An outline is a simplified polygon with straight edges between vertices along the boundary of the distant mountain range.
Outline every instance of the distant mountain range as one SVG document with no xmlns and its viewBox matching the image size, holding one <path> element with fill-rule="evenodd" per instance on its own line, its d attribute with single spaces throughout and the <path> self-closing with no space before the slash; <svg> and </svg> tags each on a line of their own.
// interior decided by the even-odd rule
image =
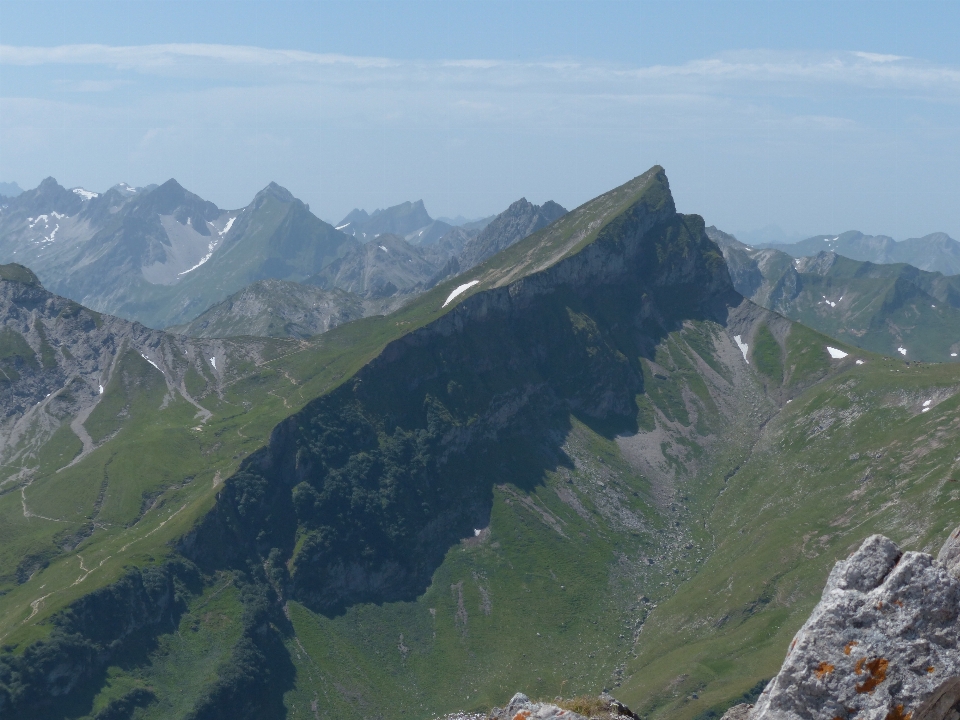
<svg viewBox="0 0 960 720">
<path fill-rule="evenodd" d="M 0 205 L 0 262 L 18 262 L 31 268 L 51 290 L 94 309 L 159 327 L 185 322 L 247 285 L 262 279 L 304 280 L 359 243 L 312 215 L 306 205 L 272 182 L 243 209 L 226 211 L 184 189 L 174 179 L 156 187 L 138 189 L 121 184 L 102 194 L 79 188 L 68 190 L 49 177 L 38 187 Z"/>
<path fill-rule="evenodd" d="M 398 235 L 387 233 L 353 248 L 301 283 L 282 281 L 261 281 L 248 286 L 205 311 L 192 322 L 172 327 L 174 331 L 198 337 L 221 337 L 239 334 L 301 338 L 323 332 L 352 319 L 389 313 L 441 282 L 469 269 L 543 228 L 567 212 L 558 204 L 550 202 L 538 207 L 521 198 L 478 232 L 455 226 L 435 244 L 413 244 Z"/>
<path fill-rule="evenodd" d="M 223 210 L 183 188 L 174 180 L 140 189 L 122 183 L 101 194 L 81 188 L 66 189 L 49 177 L 36 188 L 4 202 L 0 208 L 0 260 L 21 262 L 35 271 L 51 290 L 95 309 L 159 328 L 172 327 L 187 334 L 208 337 L 238 334 L 300 337 L 323 332 L 342 322 L 395 309 L 412 297 L 522 239 L 566 212 L 551 202 L 541 208 L 521 199 L 490 223 L 481 220 L 470 227 L 455 227 L 430 218 L 420 200 L 368 215 L 358 209 L 349 216 L 359 228 L 347 234 L 318 219 L 288 191 L 272 182 L 242 210 Z"/>
<path fill-rule="evenodd" d="M 740 242 L 733 236 L 711 227 L 706 232 L 722 248 L 736 290 L 755 302 L 826 334 L 871 351 L 913 360 L 943 362 L 960 357 L 960 276 L 925 271 L 905 263 L 883 264 L 852 259 L 834 251 L 821 248 L 816 255 L 795 258 L 775 248 L 754 248 Z M 806 240 L 813 249 L 819 247 Z"/>
<path fill-rule="evenodd" d="M 9 197 L 15 197 L 23 192 L 22 188 L 15 182 L 0 182 L 0 196 Z"/>
<path fill-rule="evenodd" d="M 93 309 L 159 328 L 174 326 L 201 335 L 223 331 L 270 335 L 321 332 L 342 320 L 354 318 L 358 307 L 364 315 L 390 311 L 420 292 L 472 266 L 548 224 L 566 211 L 551 201 L 540 208 L 522 199 L 496 218 L 470 222 L 460 228 L 431 218 L 420 200 L 369 213 L 355 209 L 336 228 L 314 216 L 303 202 L 273 182 L 241 210 L 224 210 L 183 188 L 176 180 L 139 188 L 120 183 L 103 194 L 79 188 L 66 189 L 49 177 L 37 187 L 0 202 L 0 262 L 16 262 L 31 268 L 50 290 Z M 303 309 L 318 303 L 329 310 L 308 322 Z M 264 280 L 306 283 L 312 290 L 279 284 L 252 286 Z M 316 288 L 330 291 L 321 297 Z M 339 311 L 331 306 L 342 301 Z"/>
<path fill-rule="evenodd" d="M 886 235 L 869 236 L 857 231 L 850 231 L 835 235 L 819 235 L 794 243 L 763 243 L 756 246 L 776 249 L 793 257 L 803 257 L 814 256 L 825 250 L 856 260 L 882 264 L 907 263 L 919 269 L 951 275 L 960 274 L 960 243 L 944 233 L 938 232 L 921 237 L 898 241 Z"/>
<path fill-rule="evenodd" d="M 435 243 L 454 226 L 442 221 L 432 219 L 427 212 L 422 199 L 415 202 L 407 202 L 382 210 L 377 210 L 370 214 L 361 209 L 355 209 L 336 225 L 336 229 L 365 241 L 371 240 L 385 234 L 398 235 L 414 245 L 426 245 Z"/>
</svg>

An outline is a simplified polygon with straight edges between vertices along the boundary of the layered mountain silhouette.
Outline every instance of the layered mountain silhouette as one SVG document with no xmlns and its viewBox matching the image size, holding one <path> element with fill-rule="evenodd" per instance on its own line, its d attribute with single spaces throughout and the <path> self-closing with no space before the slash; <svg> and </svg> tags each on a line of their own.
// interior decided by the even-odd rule
<svg viewBox="0 0 960 720">
<path fill-rule="evenodd" d="M 766 243 L 760 246 L 779 250 L 793 257 L 815 256 L 822 251 L 833 252 L 852 259 L 880 264 L 906 263 L 923 270 L 938 272 L 948 275 L 960 274 L 960 243 L 940 231 L 923 237 L 896 241 L 891 237 L 882 235 L 870 236 L 857 231 L 849 231 L 836 235 L 819 235 L 791 244 L 780 244 Z"/>
<path fill-rule="evenodd" d="M 68 190 L 49 177 L 36 188 L 4 203 L 0 217 L 0 261 L 24 263 L 32 268 L 50 289 L 99 311 L 134 319 L 156 328 L 188 320 L 247 285 L 262 279 L 304 280 L 359 243 L 315 217 L 304 204 L 274 182 L 261 191 L 248 206 L 235 211 L 222 210 L 170 180 L 160 186 L 137 189 L 121 184 L 100 195 L 80 188 Z"/>
<path fill-rule="evenodd" d="M 723 250 L 734 284 L 743 295 L 764 306 L 827 334 L 872 351 L 908 359 L 938 362 L 955 361 L 960 357 L 960 276 L 925 271 L 904 263 L 882 264 L 855 260 L 833 251 L 821 249 L 816 255 L 793 257 L 774 248 L 754 248 L 741 243 L 733 236 L 711 227 L 707 233 Z"/>
</svg>

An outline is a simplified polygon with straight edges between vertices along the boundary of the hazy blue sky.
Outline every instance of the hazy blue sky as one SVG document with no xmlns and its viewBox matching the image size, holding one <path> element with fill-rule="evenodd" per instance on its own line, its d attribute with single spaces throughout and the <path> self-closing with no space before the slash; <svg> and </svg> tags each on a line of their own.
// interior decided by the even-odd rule
<svg viewBox="0 0 960 720">
<path fill-rule="evenodd" d="M 960 239 L 960 2 L 820 2 L 813 0 L 750 2 L 375 1 L 327 2 L 0 1 L 0 179 L 31 187 L 50 174 L 66 185 L 101 190 L 119 181 L 139 185 L 173 178 L 222 207 L 240 207 L 272 179 L 287 187 L 327 220 L 337 221 L 356 205 L 370 210 L 422 197 L 432 215 L 480 216 L 497 212 L 522 195 L 537 203 L 551 198 L 571 208 L 659 163 L 666 167 L 679 207 L 733 232 L 774 224 L 801 235 L 855 229 L 902 238 L 943 230 Z"/>
</svg>

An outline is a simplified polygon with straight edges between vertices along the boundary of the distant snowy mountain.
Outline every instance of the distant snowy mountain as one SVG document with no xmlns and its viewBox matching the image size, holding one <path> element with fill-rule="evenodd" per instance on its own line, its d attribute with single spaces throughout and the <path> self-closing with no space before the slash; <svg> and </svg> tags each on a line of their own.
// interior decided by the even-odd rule
<svg viewBox="0 0 960 720">
<path fill-rule="evenodd" d="M 50 177 L 36 187 L 0 205 L 0 262 L 17 262 L 31 268 L 50 290 L 99 311 L 139 321 L 154 328 L 189 321 L 214 304 L 254 282 L 261 279 L 304 280 L 359 243 L 313 216 L 304 203 L 273 182 L 241 210 L 224 210 L 190 192 L 171 179 L 162 185 L 137 188 L 122 183 L 101 194 L 84 188 L 65 189 Z"/>
</svg>

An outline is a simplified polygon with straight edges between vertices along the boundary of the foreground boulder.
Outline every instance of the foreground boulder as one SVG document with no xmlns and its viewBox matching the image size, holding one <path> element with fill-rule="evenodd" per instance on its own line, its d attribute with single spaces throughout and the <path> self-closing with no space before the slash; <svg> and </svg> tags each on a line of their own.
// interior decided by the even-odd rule
<svg viewBox="0 0 960 720">
<path fill-rule="evenodd" d="M 862 719 L 867 720 L 954 720 L 960 716 L 960 583 L 955 576 L 960 555 L 960 527 L 950 537 L 937 559 L 922 552 L 902 552 L 894 542 L 880 535 L 870 536 L 849 559 L 837 563 L 830 575 L 819 604 L 793 640 L 780 672 L 768 685 L 753 708 L 741 704 L 726 713 L 724 720 Z"/>
</svg>

